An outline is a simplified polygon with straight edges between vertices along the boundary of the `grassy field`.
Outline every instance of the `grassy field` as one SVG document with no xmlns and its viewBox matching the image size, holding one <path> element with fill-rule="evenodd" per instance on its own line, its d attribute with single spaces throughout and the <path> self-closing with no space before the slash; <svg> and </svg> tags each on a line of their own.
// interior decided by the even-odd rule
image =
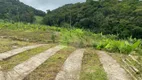
<svg viewBox="0 0 142 80">
<path fill-rule="evenodd" d="M 37 16 L 35 16 L 35 20 L 36 19 L 34 23 L 38 23 L 38 24 L 42 23 L 43 17 Z"/>
</svg>

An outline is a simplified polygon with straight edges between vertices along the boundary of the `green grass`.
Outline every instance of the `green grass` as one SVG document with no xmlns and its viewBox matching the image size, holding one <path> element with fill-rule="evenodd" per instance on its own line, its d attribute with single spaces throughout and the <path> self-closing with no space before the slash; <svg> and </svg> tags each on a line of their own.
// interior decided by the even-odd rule
<svg viewBox="0 0 142 80">
<path fill-rule="evenodd" d="M 36 19 L 34 23 L 41 23 L 43 18 L 44 17 L 36 16 L 35 15 L 35 19 Z"/>
<path fill-rule="evenodd" d="M 57 74 L 61 69 L 64 62 L 67 58 L 75 49 L 76 48 L 70 47 L 66 48 L 65 48 L 59 51 L 54 55 L 51 57 L 45 62 L 35 70 L 31 73 L 30 72 L 30 76 L 29 74 L 24 80 L 54 80 Z"/>
<path fill-rule="evenodd" d="M 33 43 L 26 42 L 22 41 L 13 40 L 9 39 L 4 39 L 0 38 L 0 53 L 8 51 L 16 48 L 25 46 L 33 44 Z"/>
<path fill-rule="evenodd" d="M 97 55 L 94 50 L 89 48 L 89 49 L 86 50 L 84 54 L 83 60 L 81 73 L 80 76 L 80 80 L 108 80 L 107 77 L 107 76 L 104 70 L 102 65 L 101 64 Z"/>
<path fill-rule="evenodd" d="M 25 61 L 35 55 L 45 51 L 46 50 L 54 46 L 54 44 L 51 44 L 47 45 L 33 49 L 26 51 L 23 52 L 19 54 L 9 58 L 3 61 L 0 61 L 1 70 L 3 71 L 7 71 L 11 69 L 15 66 Z"/>
</svg>

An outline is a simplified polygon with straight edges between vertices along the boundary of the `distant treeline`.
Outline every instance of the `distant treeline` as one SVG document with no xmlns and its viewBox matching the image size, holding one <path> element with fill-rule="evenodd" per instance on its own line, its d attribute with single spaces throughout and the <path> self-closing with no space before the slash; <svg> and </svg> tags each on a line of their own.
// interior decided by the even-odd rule
<svg viewBox="0 0 142 80">
<path fill-rule="evenodd" d="M 115 0 L 102 0 L 98 1 L 88 0 L 87 1 L 83 3 L 69 4 L 63 6 L 59 8 L 52 11 L 48 11 L 46 15 L 43 20 L 43 23 L 49 25 L 69 27 L 77 27 L 81 28 L 88 29 L 91 31 L 98 33 L 109 34 L 115 34 L 122 38 L 130 37 L 130 36 L 138 38 L 142 38 L 142 2 L 138 0 L 125 0 L 121 1 Z"/>
<path fill-rule="evenodd" d="M 0 0 L 0 19 L 2 19 L 8 21 L 15 21 L 20 22 L 18 21 L 27 22 L 32 22 L 30 23 L 34 22 L 35 18 L 34 17 L 35 15 L 40 16 L 44 16 L 45 14 L 43 11 L 37 10 L 27 5 L 26 5 L 18 0 Z"/>
</svg>

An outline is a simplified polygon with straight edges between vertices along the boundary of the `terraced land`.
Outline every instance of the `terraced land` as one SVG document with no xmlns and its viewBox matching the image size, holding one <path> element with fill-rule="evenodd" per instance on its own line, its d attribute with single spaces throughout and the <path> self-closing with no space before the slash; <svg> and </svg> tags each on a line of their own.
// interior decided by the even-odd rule
<svg viewBox="0 0 142 80">
<path fill-rule="evenodd" d="M 130 80 L 129 77 L 133 80 L 141 80 L 141 62 L 137 62 L 142 58 L 140 57 L 130 55 L 129 56 L 125 55 L 118 56 L 117 54 L 110 53 L 96 50 L 93 48 L 80 48 L 60 45 L 56 43 L 40 44 L 28 42 L 20 41 L 14 41 L 10 39 L 3 39 L 2 37 L 1 47 L 5 44 L 6 47 L 9 47 L 9 49 L 4 49 L 0 51 L 2 52 L 0 55 L 7 54 L 15 54 L 0 61 L 0 80 L 121 80 L 125 79 Z M 11 44 L 12 42 L 17 43 L 18 46 L 15 48 L 11 48 L 11 46 L 15 46 L 15 44 Z M 114 68 L 118 71 L 119 70 L 118 74 L 120 75 L 116 75 Z M 21 48 L 26 47 L 27 46 L 35 46 L 28 48 L 24 48 L 24 52 L 23 49 Z M 16 51 L 14 52 L 15 49 L 22 50 L 18 52 Z M 124 69 L 122 70 L 124 73 L 122 73 L 120 69 Z M 128 75 L 124 75 L 125 72 Z M 6 42 L 7 43 L 2 43 L 2 42 Z M 121 64 L 119 66 L 118 62 L 119 63 Z M 122 78 L 121 74 L 122 75 L 124 76 Z M 107 55 L 111 55 L 107 57 Z M 10 53 L 5 53 L 8 52 Z M 112 60 L 115 59 L 114 61 Z M 118 66 L 120 67 L 115 67 Z"/>
</svg>

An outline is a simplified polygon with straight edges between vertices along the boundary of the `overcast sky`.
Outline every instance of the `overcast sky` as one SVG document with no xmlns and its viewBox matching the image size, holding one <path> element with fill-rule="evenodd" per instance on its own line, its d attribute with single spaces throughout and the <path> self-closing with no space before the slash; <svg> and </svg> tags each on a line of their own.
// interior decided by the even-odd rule
<svg viewBox="0 0 142 80">
<path fill-rule="evenodd" d="M 31 6 L 37 9 L 45 11 L 49 9 L 52 10 L 57 8 L 63 5 L 71 3 L 81 2 L 85 2 L 87 0 L 20 0 L 20 1 L 25 3 L 26 4 Z"/>
</svg>

